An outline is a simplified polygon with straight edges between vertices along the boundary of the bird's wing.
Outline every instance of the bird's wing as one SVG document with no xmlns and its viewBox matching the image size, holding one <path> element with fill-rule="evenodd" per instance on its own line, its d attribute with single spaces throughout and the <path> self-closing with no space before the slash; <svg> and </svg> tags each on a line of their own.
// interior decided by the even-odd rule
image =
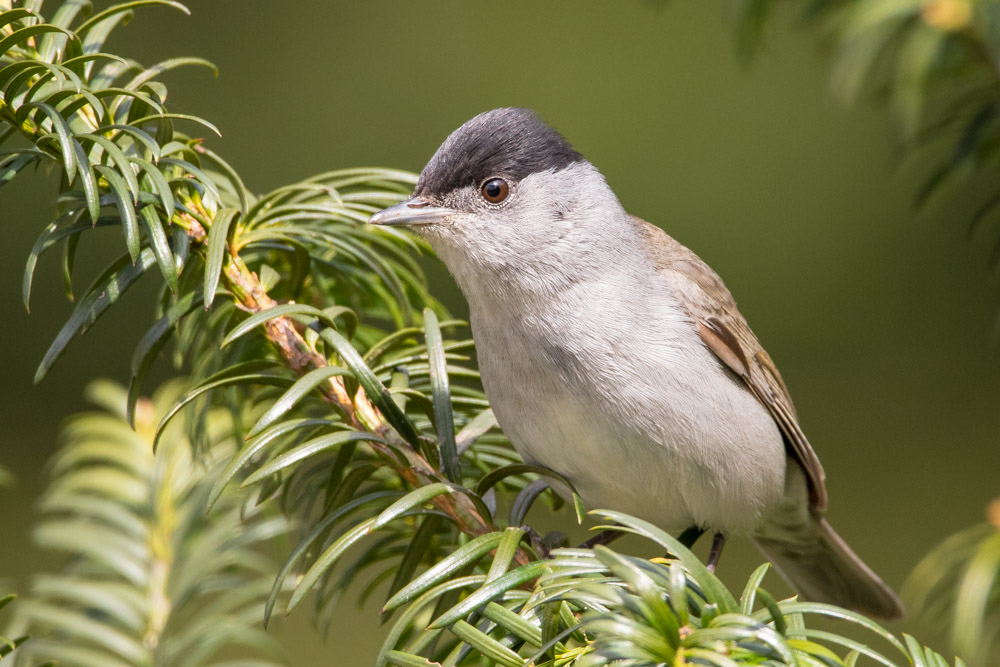
<svg viewBox="0 0 1000 667">
<path fill-rule="evenodd" d="M 783 434 L 789 450 L 805 471 L 809 480 L 810 506 L 821 513 L 827 506 L 824 472 L 820 462 L 797 421 L 797 415 L 787 388 L 772 360 L 762 347 L 739 310 L 733 298 L 719 276 L 693 252 L 650 223 L 634 218 L 648 243 L 656 269 L 661 273 L 671 275 L 671 285 L 677 290 L 685 308 L 694 321 L 698 334 L 706 345 L 724 364 L 741 378 L 749 389 L 768 410 Z"/>
</svg>

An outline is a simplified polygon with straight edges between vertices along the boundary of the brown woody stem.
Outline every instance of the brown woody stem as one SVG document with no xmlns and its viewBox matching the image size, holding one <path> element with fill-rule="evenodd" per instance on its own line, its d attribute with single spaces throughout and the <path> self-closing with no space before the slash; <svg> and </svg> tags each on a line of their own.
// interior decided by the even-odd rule
<svg viewBox="0 0 1000 667">
<path fill-rule="evenodd" d="M 372 447 L 414 488 L 447 481 L 441 473 L 434 469 L 420 453 L 412 449 L 386 422 L 375 406 L 371 404 L 361 387 L 352 399 L 341 377 L 335 375 L 321 388 L 324 399 L 342 412 L 353 427 L 374 433 L 393 442 L 394 447 L 371 442 Z M 299 375 L 328 365 L 327 359 L 309 345 L 289 317 L 277 317 L 266 323 L 266 336 L 277 349 L 289 367 Z M 244 308 L 252 313 L 266 310 L 277 305 L 261 284 L 257 275 L 248 268 L 237 253 L 231 251 L 227 256 L 223 269 L 225 283 Z M 432 503 L 440 510 L 452 518 L 462 532 L 471 536 L 478 536 L 497 530 L 490 519 L 481 515 L 472 501 L 463 494 L 444 494 L 433 499 Z M 188 229 L 189 236 L 200 241 L 207 237 L 196 221 L 197 229 Z M 533 560 L 520 549 L 514 558 L 520 566 Z M 405 456 L 405 463 L 397 456 L 401 450 Z"/>
</svg>

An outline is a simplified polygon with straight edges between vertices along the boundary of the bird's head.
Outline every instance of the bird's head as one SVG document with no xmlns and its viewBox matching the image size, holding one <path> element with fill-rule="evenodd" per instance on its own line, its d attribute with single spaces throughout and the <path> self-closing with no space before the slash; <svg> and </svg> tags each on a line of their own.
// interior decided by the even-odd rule
<svg viewBox="0 0 1000 667">
<path fill-rule="evenodd" d="M 412 197 L 371 217 L 371 224 L 406 226 L 428 240 L 461 284 L 464 274 L 476 274 L 477 280 L 515 276 L 528 279 L 538 265 L 549 267 L 545 274 L 552 276 L 552 268 L 586 254 L 586 247 L 600 241 L 600 227 L 624 212 L 602 175 L 556 131 L 528 109 L 500 108 L 475 116 L 450 135 L 423 169 Z"/>
</svg>

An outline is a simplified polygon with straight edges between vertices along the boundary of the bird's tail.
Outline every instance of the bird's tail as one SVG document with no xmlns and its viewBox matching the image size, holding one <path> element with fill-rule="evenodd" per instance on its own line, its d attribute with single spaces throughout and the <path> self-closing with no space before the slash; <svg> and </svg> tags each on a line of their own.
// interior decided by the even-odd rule
<svg viewBox="0 0 1000 667">
<path fill-rule="evenodd" d="M 901 617 L 905 611 L 897 596 L 849 547 L 824 518 L 809 513 L 807 518 L 800 516 L 796 522 L 767 523 L 753 539 L 756 545 L 768 558 L 782 577 L 803 597 L 813 601 L 829 603 L 887 620 Z"/>
</svg>

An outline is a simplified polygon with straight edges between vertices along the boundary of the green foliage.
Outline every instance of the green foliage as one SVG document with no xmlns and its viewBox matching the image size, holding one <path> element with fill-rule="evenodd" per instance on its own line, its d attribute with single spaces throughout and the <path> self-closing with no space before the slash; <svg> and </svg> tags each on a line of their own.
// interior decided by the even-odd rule
<svg viewBox="0 0 1000 667">
<path fill-rule="evenodd" d="M 62 430 L 63 445 L 50 464 L 52 480 L 41 501 L 42 519 L 35 529 L 35 540 L 44 548 L 67 554 L 66 564 L 59 573 L 38 575 L 32 582 L 30 595 L 18 604 L 17 614 L 36 637 L 17 652 L 18 664 L 35 664 L 46 659 L 74 665 L 223 665 L 223 656 L 256 655 L 257 665 L 275 665 L 279 653 L 273 641 L 260 628 L 259 619 L 276 568 L 259 547 L 287 531 L 287 520 L 253 504 L 253 498 L 230 493 L 221 496 L 210 515 L 204 511 L 218 459 L 233 449 L 228 412 L 218 409 L 206 418 L 206 427 L 216 443 L 211 458 L 193 459 L 190 443 L 172 428 L 154 456 L 151 446 L 156 417 L 175 400 L 176 390 L 164 389 L 150 401 L 140 401 L 135 432 L 125 422 L 125 390 L 106 382 L 93 383 L 87 393 L 103 410 L 77 415 L 68 421 Z"/>
<path fill-rule="evenodd" d="M 74 294 L 72 276 L 80 235 L 99 228 L 120 226 L 126 250 L 76 300 L 74 312 L 42 361 L 35 379 L 41 380 L 74 336 L 85 332 L 128 288 L 153 269 L 165 282 L 160 301 L 165 320 L 144 343 L 154 354 L 182 321 L 201 305 L 212 306 L 218 289 L 239 303 L 253 287 L 222 279 L 223 272 L 245 270 L 245 262 L 273 276 L 289 276 L 276 295 L 290 299 L 324 298 L 364 309 L 366 317 L 400 326 L 413 320 L 412 298 L 435 306 L 425 289 L 421 270 L 403 250 L 417 244 L 395 231 L 372 231 L 363 225 L 370 213 L 401 198 L 413 186 L 413 175 L 393 170 L 365 169 L 330 172 L 257 197 L 248 192 L 234 170 L 199 138 L 180 131 L 179 126 L 217 132 L 211 123 L 195 116 L 169 113 L 163 103 L 168 90 L 156 77 L 182 65 L 212 66 L 197 58 L 173 58 L 149 67 L 100 51 L 111 29 L 128 19 L 135 6 L 159 4 L 186 11 L 178 3 L 156 1 L 116 5 L 84 21 L 90 2 L 66 2 L 49 25 L 36 12 L 38 5 L 5 13 L 0 52 L 0 119 L 7 129 L 0 132 L 0 143 L 13 145 L 0 153 L 0 185 L 31 167 L 45 166 L 61 174 L 56 219 L 42 232 L 29 257 L 22 288 L 25 305 L 29 304 L 34 271 L 41 255 L 61 244 L 67 293 Z M 136 385 L 149 364 L 145 356 L 136 358 Z"/>
<path fill-rule="evenodd" d="M 763 565 L 752 574 L 739 600 L 735 598 L 697 558 L 674 538 L 649 524 L 617 513 L 598 512 L 619 528 L 645 537 L 677 556 L 650 560 L 617 554 L 608 548 L 555 550 L 552 558 L 512 569 L 503 547 L 508 538 L 520 539 L 519 531 L 506 531 L 495 544 L 497 554 L 488 573 L 460 576 L 467 566 L 463 548 L 428 571 L 387 603 L 387 609 L 411 604 L 389 634 L 376 665 L 433 665 L 421 656 L 430 655 L 444 665 L 462 664 L 564 666 L 699 664 L 732 667 L 739 665 L 853 665 L 862 658 L 884 665 L 947 665 L 943 658 L 906 635 L 899 639 L 866 617 L 829 605 L 788 600 L 777 602 L 760 585 L 769 566 Z M 807 626 L 807 619 L 826 617 L 848 623 L 885 648 L 873 649 L 866 642 Z M 453 590 L 471 590 L 466 598 L 441 604 Z M 521 586 L 532 579 L 534 586 Z"/>
<path fill-rule="evenodd" d="M 15 650 L 29 638 L 26 634 L 13 638 L 8 638 L 0 633 L 0 662 L 12 655 Z M 0 597 L 0 611 L 12 602 L 17 597 L 12 594 L 8 594 Z"/>
<path fill-rule="evenodd" d="M 1000 216 L 1000 60 L 1000 4 L 994 0 L 815 0 L 795 7 L 804 22 L 819 26 L 832 53 L 831 87 L 837 96 L 849 102 L 868 94 L 885 103 L 894 113 L 899 154 L 932 169 L 914 203 L 919 208 L 972 180 L 973 175 L 983 176 L 990 185 L 965 194 L 972 196 L 978 207 L 972 217 L 972 230 L 986 220 L 997 221 Z M 777 0 L 733 0 L 732 4 L 744 52 L 756 49 L 768 20 L 781 3 Z M 996 240 L 993 262 L 1000 261 L 1000 240 Z"/>
<path fill-rule="evenodd" d="M 936 547 L 913 571 L 904 592 L 914 613 L 925 621 L 929 627 L 946 628 L 954 650 L 976 664 L 996 664 L 1000 658 L 1000 528 L 1000 501 L 994 501 L 988 511 L 988 521 L 953 535 Z"/>
</svg>

